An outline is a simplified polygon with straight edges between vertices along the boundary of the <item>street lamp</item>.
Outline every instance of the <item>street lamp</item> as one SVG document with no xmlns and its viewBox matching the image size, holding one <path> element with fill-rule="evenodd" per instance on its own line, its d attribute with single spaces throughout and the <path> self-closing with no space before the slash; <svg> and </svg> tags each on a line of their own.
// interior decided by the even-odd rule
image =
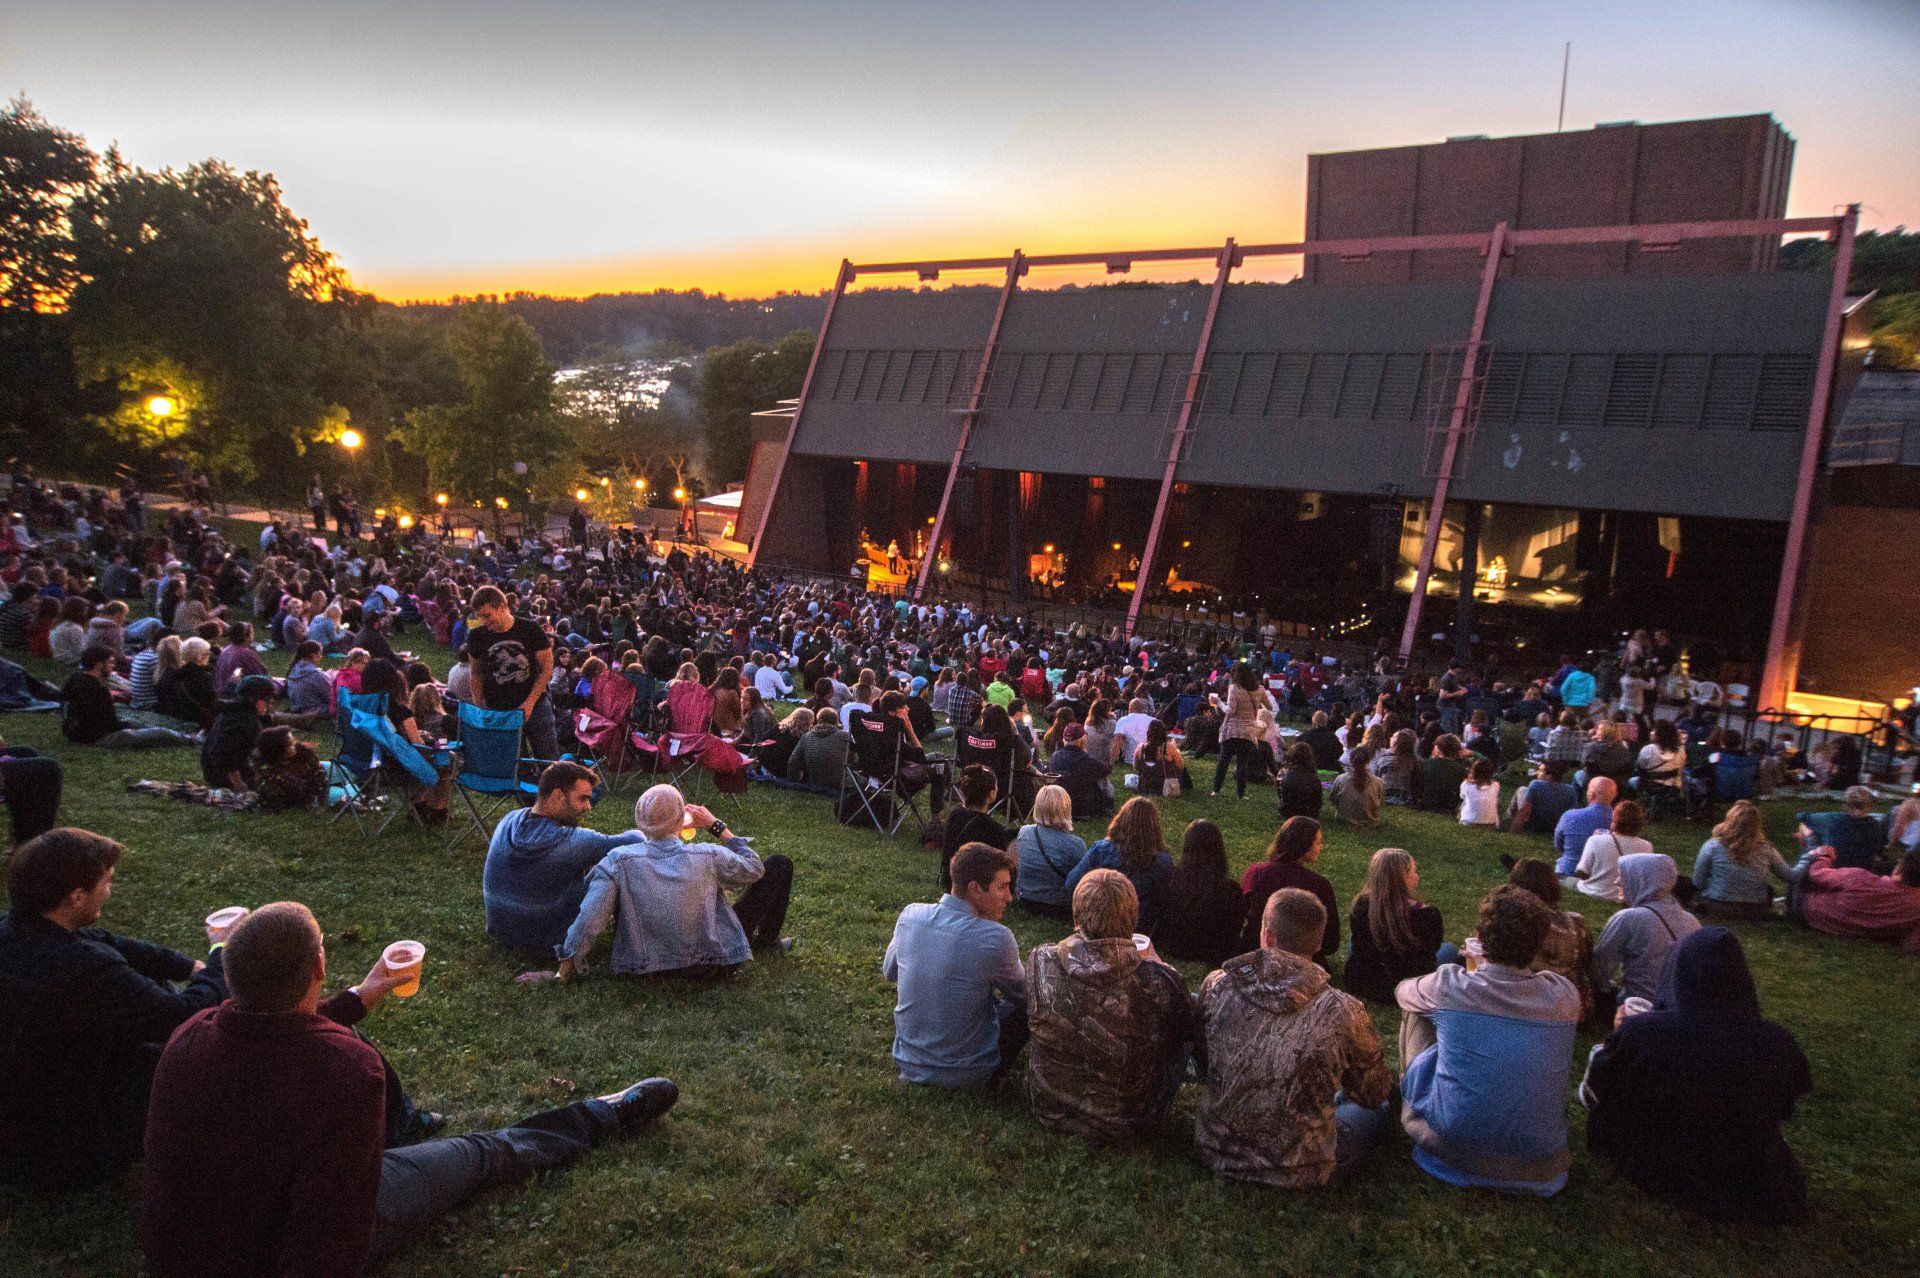
<svg viewBox="0 0 1920 1278">
<path fill-rule="evenodd" d="M 496 496 L 494 503 L 499 510 L 504 511 L 508 509 L 509 504 L 508 499 L 504 496 Z"/>
<path fill-rule="evenodd" d="M 590 498 L 590 491 L 585 487 L 580 487 L 575 490 L 574 495 L 576 501 L 584 503 Z"/>
<path fill-rule="evenodd" d="M 647 481 L 643 477 L 633 479 L 633 486 L 636 492 L 643 493 L 647 490 Z"/>
<path fill-rule="evenodd" d="M 673 491 L 673 498 L 677 501 L 684 503 L 687 499 L 688 495 L 687 490 L 683 487 L 676 487 Z"/>
<path fill-rule="evenodd" d="M 339 443 L 351 453 L 360 448 L 364 442 L 363 436 L 355 429 L 350 428 L 343 430 L 339 438 Z"/>
<path fill-rule="evenodd" d="M 444 508 L 448 505 L 449 499 L 449 495 L 444 492 L 438 492 L 434 499 L 436 504 Z"/>
<path fill-rule="evenodd" d="M 176 411 L 178 406 L 176 401 L 170 396 L 162 394 L 156 394 L 148 399 L 145 406 L 148 412 L 155 417 L 164 419 L 173 415 Z"/>
</svg>

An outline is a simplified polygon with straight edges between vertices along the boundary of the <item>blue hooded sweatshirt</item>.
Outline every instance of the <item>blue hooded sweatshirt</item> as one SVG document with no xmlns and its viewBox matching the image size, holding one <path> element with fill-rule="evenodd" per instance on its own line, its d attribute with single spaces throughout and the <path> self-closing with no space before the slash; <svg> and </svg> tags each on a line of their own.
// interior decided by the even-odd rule
<svg viewBox="0 0 1920 1278">
<path fill-rule="evenodd" d="M 555 822 L 528 809 L 516 809 L 503 817 L 493 831 L 483 871 L 483 896 L 488 936 L 503 947 L 551 955 L 578 914 L 586 889 L 586 874 L 613 848 L 644 840 L 637 829 L 610 835 Z"/>
</svg>

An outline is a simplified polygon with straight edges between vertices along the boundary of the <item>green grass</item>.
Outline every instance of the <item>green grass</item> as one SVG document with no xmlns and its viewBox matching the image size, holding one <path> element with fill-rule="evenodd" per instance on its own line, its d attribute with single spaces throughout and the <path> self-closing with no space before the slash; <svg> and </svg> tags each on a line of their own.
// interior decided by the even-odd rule
<svg viewBox="0 0 1920 1278">
<path fill-rule="evenodd" d="M 1813 1184 L 1814 1225 L 1765 1233 L 1707 1224 L 1654 1203 L 1587 1156 L 1574 1106 L 1576 1165 L 1569 1189 L 1546 1203 L 1450 1189 L 1417 1172 L 1398 1133 L 1354 1182 L 1336 1193 L 1280 1193 L 1225 1182 L 1205 1172 L 1191 1150 L 1192 1087 L 1151 1144 L 1103 1151 L 1039 1130 L 1018 1095 L 948 1096 L 890 1086 L 891 993 L 878 968 L 897 910 L 934 894 L 934 854 L 911 841 L 839 828 L 819 799 L 756 790 L 726 809 L 730 823 L 796 862 L 792 955 L 758 962 L 730 983 L 709 986 L 610 979 L 603 974 L 569 987 L 514 985 L 521 964 L 492 950 L 483 932 L 478 842 L 447 852 L 440 837 L 399 828 L 374 841 L 314 815 L 231 815 L 125 792 L 127 777 L 197 777 L 189 750 L 118 756 L 67 747 L 51 715 L 0 718 L 5 736 L 60 756 L 69 770 L 64 818 L 127 844 L 105 925 L 195 952 L 201 918 L 215 907 L 297 897 L 318 913 L 337 982 L 357 980 L 387 941 L 408 935 L 430 946 L 421 995 L 383 1006 L 365 1025 L 422 1103 L 449 1113 L 456 1129 L 497 1124 L 529 1110 L 660 1072 L 681 1082 L 683 1101 L 655 1134 L 597 1152 L 576 1169 L 468 1206 L 388 1269 L 401 1274 L 1175 1274 L 1566 1275 L 1914 1273 L 1920 1262 L 1920 1142 L 1913 1125 L 1920 1080 L 1920 963 L 1883 948 L 1822 938 L 1784 924 L 1740 925 L 1769 1013 L 1795 1031 L 1813 1063 L 1816 1088 L 1787 1130 Z M 1500 877 L 1498 850 L 1542 852 L 1545 841 L 1465 831 L 1445 818 L 1390 809 L 1383 829 L 1362 833 L 1330 824 L 1321 869 L 1350 898 L 1375 847 L 1403 845 L 1419 857 L 1423 895 L 1443 909 L 1451 940 L 1467 931 L 1476 898 Z M 124 1186 L 75 1199 L 1 1196 L 0 1275 L 133 1275 L 132 1200 Z M 1269 791 L 1241 803 L 1188 798 L 1163 804 L 1170 833 L 1200 814 L 1222 821 L 1238 870 L 1259 855 L 1274 825 Z M 1668 822 L 1652 838 L 1688 868 L 1704 830 Z M 627 803 L 611 796 L 590 818 L 598 829 L 625 826 Z M 1023 947 L 1058 937 L 1058 929 L 1013 918 Z M 1787 847 L 1793 804 L 1768 811 L 1776 841 Z M 1390 1056 L 1396 1012 L 1374 1013 Z M 1726 1062 L 1727 1087 L 1740 1087 L 1741 1061 Z M 1608 908 L 1580 899 L 1598 927 Z"/>
</svg>

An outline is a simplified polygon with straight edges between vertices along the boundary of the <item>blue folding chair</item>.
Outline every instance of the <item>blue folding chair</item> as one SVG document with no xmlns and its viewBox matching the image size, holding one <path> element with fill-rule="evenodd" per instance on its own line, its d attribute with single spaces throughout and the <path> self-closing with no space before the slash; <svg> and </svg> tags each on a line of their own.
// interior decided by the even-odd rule
<svg viewBox="0 0 1920 1278">
<path fill-rule="evenodd" d="M 520 710 L 496 711 L 461 701 L 457 709 L 460 766 L 453 783 L 466 812 L 467 822 L 457 823 L 447 846 L 453 848 L 471 831 L 479 833 L 483 841 L 490 839 L 492 819 L 504 806 L 537 794 L 537 782 L 524 779 L 524 765 L 534 765 L 536 771 L 552 761 L 522 757 L 521 745 L 525 716 Z"/>
<path fill-rule="evenodd" d="M 329 783 L 341 784 L 347 795 L 333 819 L 344 813 L 352 815 L 358 827 L 365 831 L 364 817 L 372 812 L 382 797 L 393 798 L 394 806 L 373 832 L 381 835 L 403 811 L 417 824 L 424 824 L 400 784 L 389 781 L 385 765 L 397 766 L 422 785 L 431 786 L 440 778 L 434 763 L 397 732 L 387 715 L 387 694 L 355 694 L 339 691 L 336 724 L 340 733 L 340 747 L 329 764 Z"/>
</svg>

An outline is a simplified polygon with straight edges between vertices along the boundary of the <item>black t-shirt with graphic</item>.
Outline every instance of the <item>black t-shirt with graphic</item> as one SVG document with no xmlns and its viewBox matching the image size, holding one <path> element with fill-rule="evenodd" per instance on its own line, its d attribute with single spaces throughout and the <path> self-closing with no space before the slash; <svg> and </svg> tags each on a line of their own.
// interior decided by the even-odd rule
<svg viewBox="0 0 1920 1278">
<path fill-rule="evenodd" d="M 550 640 L 538 623 L 517 616 L 508 630 L 498 632 L 475 626 L 468 632 L 467 645 L 470 655 L 476 699 L 481 706 L 495 710 L 515 710 L 525 704 L 534 691 L 532 681 L 537 674 L 536 655 L 553 647 Z"/>
</svg>

